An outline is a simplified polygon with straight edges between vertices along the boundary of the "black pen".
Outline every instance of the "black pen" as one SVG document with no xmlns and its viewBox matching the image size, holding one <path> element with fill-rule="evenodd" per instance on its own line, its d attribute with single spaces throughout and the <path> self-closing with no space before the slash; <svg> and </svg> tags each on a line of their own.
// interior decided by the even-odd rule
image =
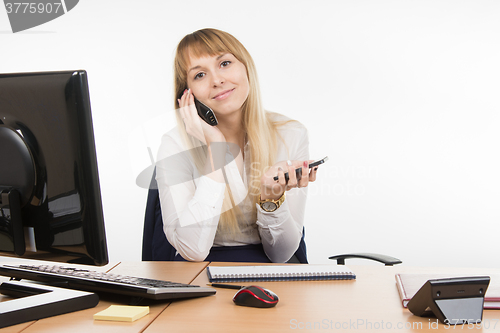
<svg viewBox="0 0 500 333">
<path fill-rule="evenodd" d="M 246 286 L 241 286 L 226 284 L 212 283 L 210 283 L 206 285 L 217 288 L 235 289 L 239 289 L 238 290 L 243 288 Z"/>
</svg>

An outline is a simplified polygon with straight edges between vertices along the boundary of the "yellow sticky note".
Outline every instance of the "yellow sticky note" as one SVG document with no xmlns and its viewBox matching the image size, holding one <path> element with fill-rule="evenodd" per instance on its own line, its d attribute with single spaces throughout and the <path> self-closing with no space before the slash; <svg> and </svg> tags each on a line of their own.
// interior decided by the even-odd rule
<svg viewBox="0 0 500 333">
<path fill-rule="evenodd" d="M 129 306 L 111 305 L 110 307 L 93 315 L 95 320 L 120 321 L 132 322 L 143 317 L 149 313 L 149 306 Z"/>
</svg>

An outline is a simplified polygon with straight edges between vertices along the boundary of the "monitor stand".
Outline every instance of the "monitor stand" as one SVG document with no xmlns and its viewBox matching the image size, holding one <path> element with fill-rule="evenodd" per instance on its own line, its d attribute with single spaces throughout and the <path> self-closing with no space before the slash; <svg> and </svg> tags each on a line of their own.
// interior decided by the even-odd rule
<svg viewBox="0 0 500 333">
<path fill-rule="evenodd" d="M 7 187 L 0 184 L 0 224 L 2 240 L 0 243 L 0 251 L 13 252 L 20 257 L 24 254 L 26 249 L 24 236 L 24 232 L 21 215 L 21 201 L 19 192 L 15 189 L 11 187 Z"/>
<path fill-rule="evenodd" d="M 15 297 L 16 299 L 0 302 L 0 328 L 48 317 L 76 311 L 94 307 L 98 304 L 99 300 L 98 296 L 93 293 L 55 287 L 32 283 L 17 281 L 4 282 L 0 286 L 0 293 L 7 296 Z"/>
</svg>

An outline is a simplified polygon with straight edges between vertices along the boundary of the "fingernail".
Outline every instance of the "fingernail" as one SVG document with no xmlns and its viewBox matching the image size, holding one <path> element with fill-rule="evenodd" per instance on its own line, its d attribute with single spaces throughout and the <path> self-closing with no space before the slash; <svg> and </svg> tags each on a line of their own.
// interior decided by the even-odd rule
<svg viewBox="0 0 500 333">
<path fill-rule="evenodd" d="M 184 95 L 187 91 L 187 90 L 186 88 L 184 91 Z"/>
<path fill-rule="evenodd" d="M 190 92 L 190 88 L 186 91 L 188 91 L 189 94 Z"/>
<path fill-rule="evenodd" d="M 306 169 L 308 166 L 308 162 L 306 161 L 304 161 L 303 164 Z"/>
<path fill-rule="evenodd" d="M 278 171 L 282 171 L 284 170 L 280 167 L 279 166 Z"/>
</svg>

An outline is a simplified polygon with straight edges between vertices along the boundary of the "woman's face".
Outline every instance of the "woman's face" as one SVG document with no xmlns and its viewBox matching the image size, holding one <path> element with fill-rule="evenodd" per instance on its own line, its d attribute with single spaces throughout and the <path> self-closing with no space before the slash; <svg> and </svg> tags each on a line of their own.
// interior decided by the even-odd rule
<svg viewBox="0 0 500 333">
<path fill-rule="evenodd" d="M 230 53 L 226 53 L 220 55 L 195 58 L 190 56 L 187 77 L 187 83 L 193 94 L 197 99 L 211 108 L 216 113 L 218 117 L 241 111 L 241 107 L 247 98 L 249 93 L 249 82 L 245 66 Z"/>
</svg>

